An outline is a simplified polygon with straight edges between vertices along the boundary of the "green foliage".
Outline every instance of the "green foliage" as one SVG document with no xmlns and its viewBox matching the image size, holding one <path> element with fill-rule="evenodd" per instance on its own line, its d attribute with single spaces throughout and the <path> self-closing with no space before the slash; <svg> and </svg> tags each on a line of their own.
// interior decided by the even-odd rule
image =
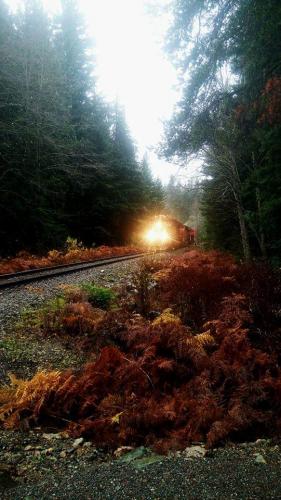
<svg viewBox="0 0 281 500">
<path fill-rule="evenodd" d="M 198 153 L 204 156 L 203 172 L 205 176 L 201 208 L 205 218 L 205 235 L 209 245 L 233 251 L 238 255 L 268 257 L 276 262 L 280 257 L 280 201 L 281 197 L 280 170 L 281 157 L 280 144 L 280 38 L 281 4 L 273 0 L 258 2 L 254 0 L 217 1 L 213 0 L 172 0 L 171 5 L 172 22 L 167 41 L 167 49 L 181 73 L 181 85 L 182 95 L 172 119 L 166 126 L 166 140 L 162 147 L 163 154 L 169 159 L 174 158 L 186 163 L 187 157 Z"/>
<path fill-rule="evenodd" d="M 100 287 L 92 283 L 85 283 L 82 288 L 87 294 L 89 303 L 96 307 L 103 309 L 108 309 L 112 307 L 116 302 L 117 298 L 117 294 L 112 290 L 110 288 Z"/>
<path fill-rule="evenodd" d="M 73 238 L 69 236 L 68 236 L 66 240 L 65 245 L 66 252 L 68 252 L 78 250 L 82 250 L 83 248 L 83 244 L 76 239 L 78 238 Z"/>
</svg>

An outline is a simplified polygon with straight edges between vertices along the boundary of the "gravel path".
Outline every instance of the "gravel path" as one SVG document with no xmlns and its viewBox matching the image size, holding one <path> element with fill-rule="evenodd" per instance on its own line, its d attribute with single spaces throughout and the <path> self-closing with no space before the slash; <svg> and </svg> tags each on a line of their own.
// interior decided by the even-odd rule
<svg viewBox="0 0 281 500">
<path fill-rule="evenodd" d="M 239 499 L 244 500 L 267 499 L 281 499 L 280 462 L 280 452 L 278 446 L 243 445 L 216 450 L 205 458 L 186 459 L 183 455 L 179 457 L 165 458 L 159 462 L 139 469 L 133 464 L 123 464 L 118 461 L 112 461 L 87 465 L 86 463 L 73 465 L 63 473 L 47 474 L 45 478 L 37 484 L 25 485 L 7 490 L 2 497 L 6 499 L 42 499 L 46 500 L 52 498 L 69 500 L 88 499 L 101 500 L 105 499 L 114 500 L 124 499 L 147 500 L 157 499 L 208 500 L 215 499 L 226 500 Z M 256 452 L 263 453 L 266 463 L 257 463 L 255 457 Z"/>
</svg>

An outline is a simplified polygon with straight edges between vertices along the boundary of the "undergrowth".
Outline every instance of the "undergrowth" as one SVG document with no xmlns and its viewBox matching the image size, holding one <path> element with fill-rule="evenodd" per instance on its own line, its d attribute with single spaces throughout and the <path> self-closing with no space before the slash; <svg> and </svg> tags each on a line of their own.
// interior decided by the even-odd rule
<svg viewBox="0 0 281 500">
<path fill-rule="evenodd" d="M 108 288 L 96 286 L 92 283 L 84 283 L 81 287 L 65 285 L 62 294 L 47 302 L 40 309 L 28 310 L 24 311 L 20 319 L 17 324 L 17 330 L 22 331 L 40 334 L 44 336 L 51 336 L 55 335 L 64 338 L 70 337 L 78 339 L 78 343 L 72 345 L 76 347 L 80 344 L 80 347 L 86 346 L 85 337 L 91 337 L 96 335 L 98 326 L 104 319 L 106 315 L 105 311 L 109 311 L 116 306 L 117 296 L 116 292 Z"/>
<path fill-rule="evenodd" d="M 10 273 L 27 270 L 35 268 L 45 267 L 86 261 L 90 261 L 118 256 L 124 256 L 130 254 L 138 253 L 142 251 L 141 249 L 133 246 L 114 247 L 102 246 L 95 248 L 85 248 L 76 240 L 68 239 L 64 251 L 50 250 L 47 255 L 42 257 L 40 256 L 33 255 L 25 251 L 20 252 L 16 257 L 8 258 L 0 260 L 0 274 Z"/>
<path fill-rule="evenodd" d="M 112 289 L 98 286 L 93 283 L 85 283 L 82 288 L 87 294 L 89 303 L 93 305 L 102 309 L 108 309 L 113 306 L 117 299 L 117 295 Z"/>
<path fill-rule="evenodd" d="M 100 339 L 100 352 L 97 360 L 84 366 L 78 371 L 39 373 L 29 381 L 12 380 L 12 384 L 0 391 L 0 415 L 6 428 L 13 428 L 52 425 L 66 429 L 74 436 L 82 435 L 90 438 L 98 445 L 109 449 L 122 445 L 148 445 L 162 452 L 186 447 L 190 442 L 203 440 L 211 447 L 222 443 L 227 439 L 251 439 L 266 435 L 277 435 L 281 428 L 281 411 L 280 274 L 258 264 L 238 265 L 232 258 L 216 252 L 207 253 L 193 251 L 166 262 L 163 269 L 139 269 L 144 274 L 146 305 L 141 315 L 142 275 L 138 276 L 137 312 L 122 308 L 106 312 L 96 327 L 92 350 Z M 70 297 L 62 308 L 84 320 L 90 313 L 88 308 L 83 311 L 77 296 L 75 300 Z M 149 320 L 149 307 L 158 311 L 158 317 Z M 74 328 L 69 321 L 69 332 Z"/>
</svg>

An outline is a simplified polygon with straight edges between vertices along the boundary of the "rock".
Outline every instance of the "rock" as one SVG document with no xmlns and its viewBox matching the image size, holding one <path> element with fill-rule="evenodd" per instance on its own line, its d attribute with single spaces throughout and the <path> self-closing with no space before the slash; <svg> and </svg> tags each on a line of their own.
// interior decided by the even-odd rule
<svg viewBox="0 0 281 500">
<path fill-rule="evenodd" d="M 61 439 L 62 439 L 62 438 L 61 434 L 57 433 L 43 433 L 42 437 L 48 440 Z"/>
<path fill-rule="evenodd" d="M 68 439 L 70 437 L 68 433 L 65 431 L 63 431 L 59 433 L 62 439 Z"/>
<path fill-rule="evenodd" d="M 255 458 L 255 462 L 261 464 L 265 464 L 267 463 L 264 457 L 262 457 L 264 456 L 258 453 L 256 453 L 253 455 L 257 458 Z"/>
<path fill-rule="evenodd" d="M 29 445 L 25 447 L 24 450 L 25 451 L 30 451 L 34 450 L 34 446 Z"/>
<path fill-rule="evenodd" d="M 271 440 L 269 439 L 257 439 L 257 440 L 253 442 L 245 443 L 247 445 L 251 447 L 260 446 L 265 446 L 270 444 L 271 442 Z"/>
<path fill-rule="evenodd" d="M 67 449 L 66 452 L 68 454 L 72 454 L 75 450 L 76 449 L 72 447 L 72 448 Z"/>
<path fill-rule="evenodd" d="M 60 454 L 61 459 L 62 458 L 66 458 L 67 456 L 67 455 L 66 451 L 62 451 Z"/>
<path fill-rule="evenodd" d="M 84 438 L 80 437 L 82 438 L 77 438 L 73 443 L 72 447 L 75 449 L 76 449 L 84 442 Z"/>
<path fill-rule="evenodd" d="M 50 455 L 52 452 L 53 454 L 54 448 L 49 448 L 43 451 L 44 456 L 45 455 Z"/>
<path fill-rule="evenodd" d="M 255 443 L 254 444 L 254 445 L 263 446 L 270 444 L 271 440 L 269 439 L 257 439 Z"/>
<path fill-rule="evenodd" d="M 198 458 L 204 458 L 206 454 L 206 450 L 204 446 L 200 445 L 194 445 L 196 446 L 191 446 L 186 448 L 183 452 L 182 454 L 186 460 L 190 460 Z"/>
<path fill-rule="evenodd" d="M 122 446 L 120 447 L 114 451 L 114 456 L 117 458 L 119 458 L 125 454 L 133 450 L 134 448 L 130 446 Z"/>
</svg>

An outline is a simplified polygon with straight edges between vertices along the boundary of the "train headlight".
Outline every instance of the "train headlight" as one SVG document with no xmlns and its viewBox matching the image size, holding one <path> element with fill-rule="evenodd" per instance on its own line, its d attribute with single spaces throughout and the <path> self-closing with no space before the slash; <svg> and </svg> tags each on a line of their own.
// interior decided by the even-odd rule
<svg viewBox="0 0 281 500">
<path fill-rule="evenodd" d="M 153 244 L 162 244 L 167 242 L 171 239 L 169 234 L 163 225 L 158 220 L 145 234 L 145 239 L 148 243 Z"/>
</svg>

